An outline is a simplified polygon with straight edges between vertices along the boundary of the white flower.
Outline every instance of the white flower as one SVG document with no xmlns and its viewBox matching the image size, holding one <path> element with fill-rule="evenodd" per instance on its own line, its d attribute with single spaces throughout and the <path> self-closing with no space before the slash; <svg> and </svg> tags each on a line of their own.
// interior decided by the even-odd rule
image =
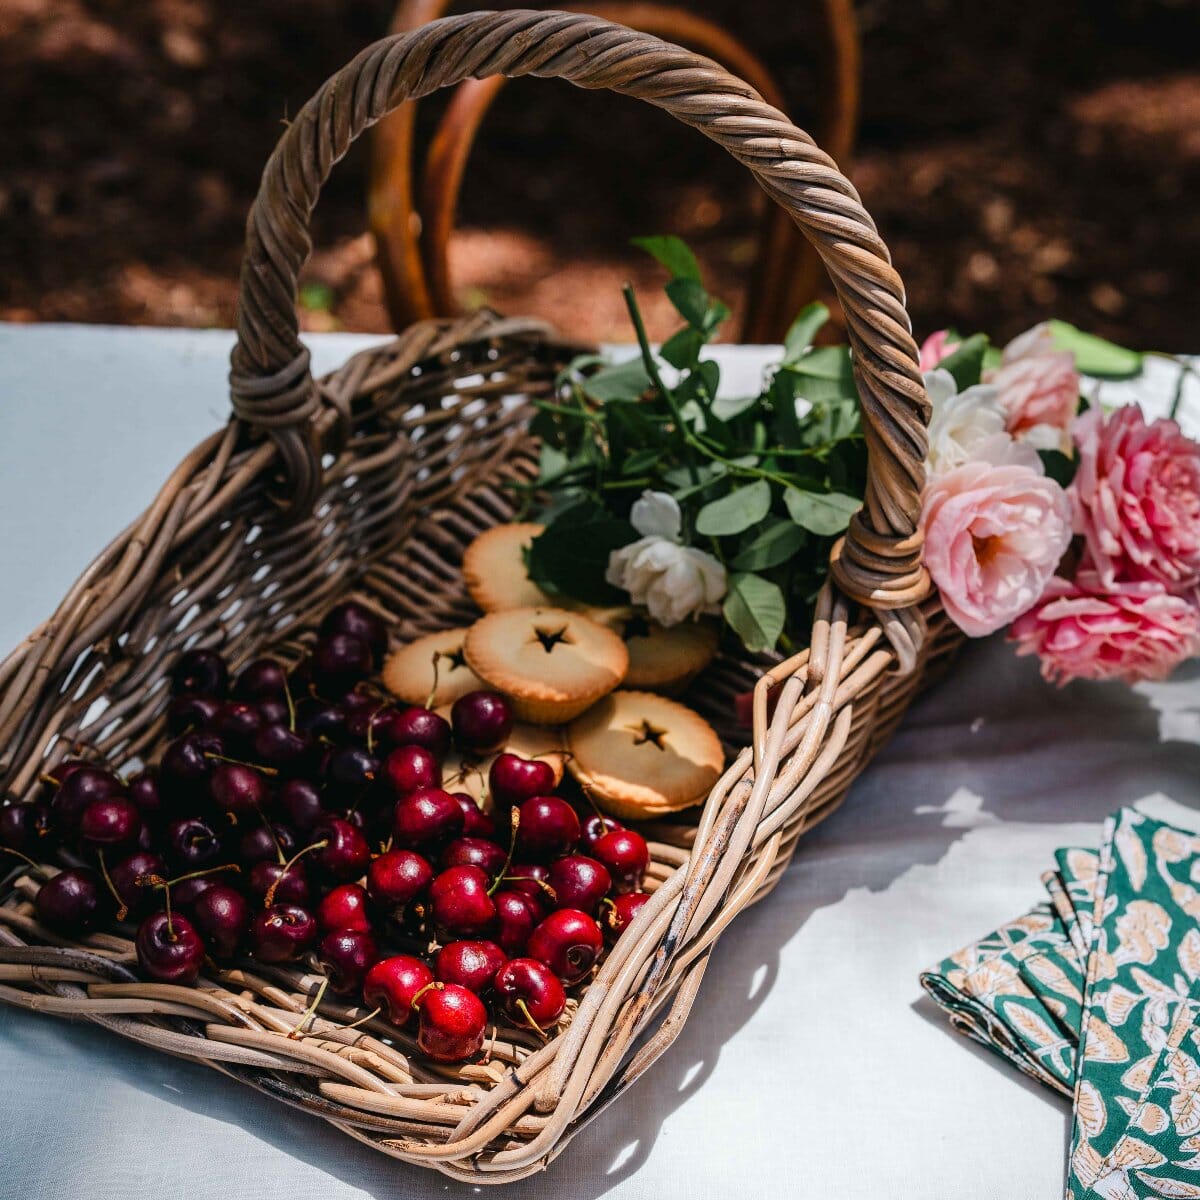
<svg viewBox="0 0 1200 1200">
<path fill-rule="evenodd" d="M 637 541 L 610 553 L 606 576 L 609 583 L 628 592 L 633 603 L 645 606 L 654 620 L 664 626 L 673 626 L 688 618 L 717 611 L 727 589 L 726 569 L 711 555 L 680 543 L 683 516 L 677 502 L 670 494 L 646 490 L 632 507 L 630 518 L 634 528 L 643 536 Z"/>
<path fill-rule="evenodd" d="M 931 402 L 931 415 L 928 430 L 929 444 L 926 461 L 927 478 L 936 479 L 969 462 L 985 461 L 995 465 L 1016 464 L 1031 466 L 1041 473 L 1041 464 L 1034 448 L 1015 441 L 1006 430 L 1006 414 L 1000 403 L 997 388 L 987 385 L 975 385 L 958 394 L 954 377 L 945 369 L 937 368 L 924 374 L 927 393 Z"/>
</svg>

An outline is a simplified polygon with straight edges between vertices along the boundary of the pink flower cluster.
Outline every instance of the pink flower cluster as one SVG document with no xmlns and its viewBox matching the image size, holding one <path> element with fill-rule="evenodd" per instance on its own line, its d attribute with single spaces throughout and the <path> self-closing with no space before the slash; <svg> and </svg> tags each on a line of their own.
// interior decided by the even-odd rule
<svg viewBox="0 0 1200 1200">
<path fill-rule="evenodd" d="M 1011 342 L 981 385 L 958 394 L 949 374 L 937 366 L 956 349 L 944 332 L 928 338 L 920 354 L 932 406 L 927 482 L 923 495 L 924 560 L 950 617 L 970 636 L 983 636 L 1009 624 L 1019 654 L 1038 654 L 1044 677 L 1060 684 L 1075 678 L 1137 680 L 1165 678 L 1182 660 L 1200 653 L 1200 445 L 1185 437 L 1172 420 L 1146 421 L 1136 406 L 1121 408 L 1106 416 L 1095 408 L 1078 415 L 1079 381 L 1072 353 L 1055 349 L 1048 326 L 1039 326 Z M 1077 457 L 1075 476 L 1066 491 L 1045 475 L 1034 449 L 1061 449 Z M 1062 562 L 1074 536 L 1079 542 L 1075 568 L 1066 571 Z"/>
</svg>

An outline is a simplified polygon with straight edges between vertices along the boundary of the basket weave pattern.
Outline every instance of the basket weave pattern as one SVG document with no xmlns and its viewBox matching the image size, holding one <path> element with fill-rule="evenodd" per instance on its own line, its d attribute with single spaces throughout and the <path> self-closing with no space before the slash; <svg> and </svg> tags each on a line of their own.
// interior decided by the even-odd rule
<svg viewBox="0 0 1200 1200">
<path fill-rule="evenodd" d="M 548 75 L 645 99 L 700 130 L 742 161 L 814 242 L 840 295 L 853 344 L 871 466 L 865 507 L 850 528 L 818 607 L 809 649 L 783 663 L 721 656 L 693 686 L 688 700 L 719 727 L 730 762 L 694 824 L 651 826 L 650 900 L 568 1012 L 569 1023 L 550 1043 L 501 1025 L 482 1063 L 442 1068 L 415 1055 L 412 1040 L 378 1018 L 346 1031 L 363 1010 L 323 1001 L 319 1015 L 295 1032 L 320 976 L 256 965 L 206 973 L 195 988 L 139 980 L 131 937 L 102 932 L 70 945 L 36 924 L 31 903 L 37 884 L 22 867 L 0 878 L 0 1000 L 34 1010 L 89 1019 L 141 1043 L 202 1062 L 326 1120 L 387 1154 L 477 1182 L 512 1181 L 544 1166 L 581 1126 L 663 1054 L 686 1020 L 717 938 L 738 913 L 773 887 L 803 833 L 832 810 L 958 637 L 928 593 L 916 530 L 927 408 L 898 278 L 852 187 L 803 133 L 717 65 L 650 36 L 575 13 L 509 12 L 447 19 L 371 47 L 325 85 L 291 125 L 269 163 L 250 219 L 231 381 L 235 419 L 195 449 L 174 471 L 152 506 L 93 562 L 53 615 L 0 666 L 0 781 L 14 799 L 32 796 L 61 759 L 76 752 L 126 770 L 153 758 L 164 737 L 165 669 L 185 647 L 218 646 L 235 667 L 267 650 L 295 663 L 312 643 L 316 621 L 350 593 L 384 613 L 402 639 L 473 619 L 458 570 L 464 548 L 477 533 L 513 515 L 508 482 L 536 475 L 536 450 L 526 432 L 532 401 L 552 395 L 556 372 L 579 350 L 536 322 L 480 316 L 418 325 L 315 382 L 296 329 L 295 279 L 310 249 L 308 223 L 321 184 L 355 137 L 396 104 L 476 74 Z M 750 745 L 729 722 L 737 694 L 755 690 Z"/>
</svg>

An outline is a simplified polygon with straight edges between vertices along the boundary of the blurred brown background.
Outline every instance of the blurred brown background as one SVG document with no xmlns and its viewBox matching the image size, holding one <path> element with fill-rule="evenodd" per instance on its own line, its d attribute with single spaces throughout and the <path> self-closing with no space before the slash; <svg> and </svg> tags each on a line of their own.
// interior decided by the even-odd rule
<svg viewBox="0 0 1200 1200">
<path fill-rule="evenodd" d="M 948 323 L 1005 337 L 1054 314 L 1141 349 L 1200 350 L 1200 0 L 860 0 L 856 7 L 863 47 L 862 118 L 857 154 L 845 166 L 879 224 L 907 283 L 915 328 L 922 333 Z M 384 0 L 0 0 L 0 319 L 228 326 L 232 318 L 243 221 L 261 168 L 282 123 L 330 73 L 388 27 L 392 6 Z M 450 248 L 453 279 L 463 303 L 548 315 L 576 334 L 629 340 L 618 287 L 630 275 L 647 290 L 660 279 L 626 244 L 636 233 L 679 232 L 699 249 L 717 290 L 734 302 L 753 250 L 755 200 L 744 172 L 697 136 L 644 106 L 541 81 L 520 81 L 507 89 L 485 124 L 464 191 L 460 227 Z M 388 329 L 365 221 L 366 155 L 358 149 L 334 176 L 317 214 L 317 247 L 303 293 L 307 328 Z M 695 9 L 724 24 L 764 59 L 783 86 L 792 116 L 804 126 L 817 111 L 814 15 L 805 0 L 703 0 Z"/>
</svg>

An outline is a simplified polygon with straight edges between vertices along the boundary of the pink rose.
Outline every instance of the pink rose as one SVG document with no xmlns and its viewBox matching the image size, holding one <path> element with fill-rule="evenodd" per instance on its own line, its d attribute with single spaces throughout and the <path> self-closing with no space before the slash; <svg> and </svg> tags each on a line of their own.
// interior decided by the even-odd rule
<svg viewBox="0 0 1200 1200">
<path fill-rule="evenodd" d="M 1178 664 L 1200 652 L 1200 610 L 1186 598 L 1170 594 L 1159 583 L 1123 581 L 1110 588 L 1092 569 L 1080 568 L 1074 581 L 1055 576 L 1039 603 L 1015 621 L 1010 634 L 1020 655 L 1038 654 L 1044 679 L 1062 685 L 1075 678 L 1098 680 L 1119 679 L 1128 683 L 1165 679 Z"/>
<path fill-rule="evenodd" d="M 1183 436 L 1175 422 L 1163 419 L 1147 425 L 1141 411 L 1133 405 L 1117 409 L 1106 418 L 1098 409 L 1090 409 L 1077 419 L 1072 430 L 1079 450 L 1079 466 L 1069 491 L 1073 506 L 1076 530 L 1085 536 L 1089 554 L 1104 585 L 1111 587 L 1118 580 L 1155 580 L 1176 593 L 1200 583 L 1200 445 Z"/>
<path fill-rule="evenodd" d="M 943 329 L 928 336 L 922 344 L 919 353 L 919 363 L 921 372 L 926 372 L 934 369 L 946 358 L 955 352 L 960 344 L 957 340 L 953 342 L 949 341 L 950 336 L 948 331 Z"/>
<path fill-rule="evenodd" d="M 1007 429 L 1016 436 L 1043 425 L 1058 430 L 1067 429 L 1079 406 L 1079 380 L 1072 352 L 1055 350 L 1049 326 L 1043 324 L 1034 327 L 1011 342 L 1005 348 L 1000 367 L 985 373 L 985 381 L 998 388 L 1000 402 L 1007 415 Z"/>
<path fill-rule="evenodd" d="M 1000 628 L 1036 603 L 1071 540 L 1070 503 L 1061 487 L 1029 464 L 1001 461 L 997 463 L 973 461 L 952 470 L 928 483 L 923 498 L 924 562 L 939 589 L 946 613 L 970 636 L 983 636 Z"/>
</svg>

